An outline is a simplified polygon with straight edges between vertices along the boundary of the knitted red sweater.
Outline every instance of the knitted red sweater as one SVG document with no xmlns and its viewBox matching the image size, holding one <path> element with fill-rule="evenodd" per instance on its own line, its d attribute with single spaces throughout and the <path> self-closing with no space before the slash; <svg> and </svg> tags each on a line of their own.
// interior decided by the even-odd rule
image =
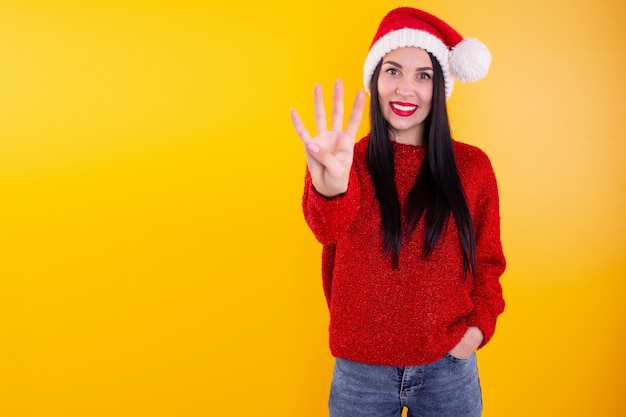
<svg viewBox="0 0 626 417">
<path fill-rule="evenodd" d="M 347 193 L 329 200 L 316 192 L 307 171 L 303 201 L 304 216 L 317 239 L 323 244 L 322 269 L 324 289 L 330 312 L 330 348 L 334 356 L 365 363 L 394 366 L 409 366 L 430 363 L 442 357 L 458 343 L 469 326 L 478 326 L 484 335 L 483 347 L 494 334 L 497 316 L 505 309 L 499 279 L 506 267 L 500 240 L 499 202 L 496 180 L 488 157 L 478 148 L 455 141 L 454 147 L 458 168 L 475 229 L 477 248 L 476 278 L 463 279 L 464 270 L 462 252 L 454 221 L 450 221 L 433 254 L 428 258 L 423 258 L 423 219 L 419 224 L 412 240 L 403 242 L 398 269 L 392 269 L 390 257 L 385 256 L 382 244 L 380 212 L 366 164 L 366 150 L 369 137 L 357 142 Z M 400 201 L 404 201 L 413 184 L 425 153 L 424 147 L 394 143 L 396 183 Z"/>
</svg>

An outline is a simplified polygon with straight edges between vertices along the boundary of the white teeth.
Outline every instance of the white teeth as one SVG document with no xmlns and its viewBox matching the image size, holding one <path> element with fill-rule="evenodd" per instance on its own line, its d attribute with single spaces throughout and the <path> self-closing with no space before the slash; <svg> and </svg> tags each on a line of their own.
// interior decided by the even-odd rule
<svg viewBox="0 0 626 417">
<path fill-rule="evenodd" d="M 405 111 L 406 112 L 411 111 L 417 108 L 417 106 L 413 105 L 403 105 L 395 104 L 394 102 L 393 107 L 401 111 Z"/>
</svg>

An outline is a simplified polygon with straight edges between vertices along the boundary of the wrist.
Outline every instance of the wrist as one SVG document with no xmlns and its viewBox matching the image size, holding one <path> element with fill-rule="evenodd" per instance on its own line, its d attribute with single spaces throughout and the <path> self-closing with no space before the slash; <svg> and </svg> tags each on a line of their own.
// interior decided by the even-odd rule
<svg viewBox="0 0 626 417">
<path fill-rule="evenodd" d="M 484 340 L 484 336 L 482 332 L 479 328 L 474 326 L 470 326 L 467 330 L 465 336 L 471 340 L 476 347 L 477 347 L 481 346 Z"/>
<path fill-rule="evenodd" d="M 330 199 L 344 195 L 347 192 L 348 186 L 337 188 L 333 188 L 322 186 L 318 186 L 313 182 L 313 187 L 318 194 L 327 199 Z"/>
</svg>

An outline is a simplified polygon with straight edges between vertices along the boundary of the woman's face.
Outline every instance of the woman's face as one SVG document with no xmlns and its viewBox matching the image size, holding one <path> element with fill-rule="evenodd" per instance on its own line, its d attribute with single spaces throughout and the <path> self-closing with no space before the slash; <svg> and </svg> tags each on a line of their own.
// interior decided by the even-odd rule
<svg viewBox="0 0 626 417">
<path fill-rule="evenodd" d="M 383 57 L 377 85 L 381 110 L 393 133 L 393 137 L 396 142 L 417 145 L 421 145 L 423 141 L 424 127 L 424 121 L 430 113 L 432 105 L 433 87 L 433 68 L 431 58 L 425 50 L 413 47 L 407 47 L 394 50 Z"/>
</svg>

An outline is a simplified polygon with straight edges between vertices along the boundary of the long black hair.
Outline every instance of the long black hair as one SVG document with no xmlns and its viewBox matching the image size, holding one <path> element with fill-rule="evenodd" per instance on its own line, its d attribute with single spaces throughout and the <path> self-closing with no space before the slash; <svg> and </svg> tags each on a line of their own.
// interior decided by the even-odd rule
<svg viewBox="0 0 626 417">
<path fill-rule="evenodd" d="M 403 236 L 412 237 L 421 218 L 425 217 L 424 256 L 428 257 L 433 253 L 442 234 L 447 227 L 450 214 L 453 215 L 462 248 L 465 274 L 475 275 L 476 261 L 476 244 L 473 224 L 456 164 L 447 110 L 443 72 L 437 59 L 429 53 L 433 66 L 433 92 L 431 112 L 425 120 L 424 141 L 426 153 L 412 188 L 407 196 L 404 208 L 406 213 L 404 225 L 401 216 L 402 209 L 395 184 L 394 155 L 388 125 L 381 112 L 377 85 L 383 60 L 378 65 L 372 77 L 370 86 L 371 96 L 370 107 L 371 129 L 367 152 L 367 164 L 381 212 L 381 231 L 383 238 L 383 248 L 387 256 L 391 256 L 394 268 L 398 267 Z"/>
</svg>

